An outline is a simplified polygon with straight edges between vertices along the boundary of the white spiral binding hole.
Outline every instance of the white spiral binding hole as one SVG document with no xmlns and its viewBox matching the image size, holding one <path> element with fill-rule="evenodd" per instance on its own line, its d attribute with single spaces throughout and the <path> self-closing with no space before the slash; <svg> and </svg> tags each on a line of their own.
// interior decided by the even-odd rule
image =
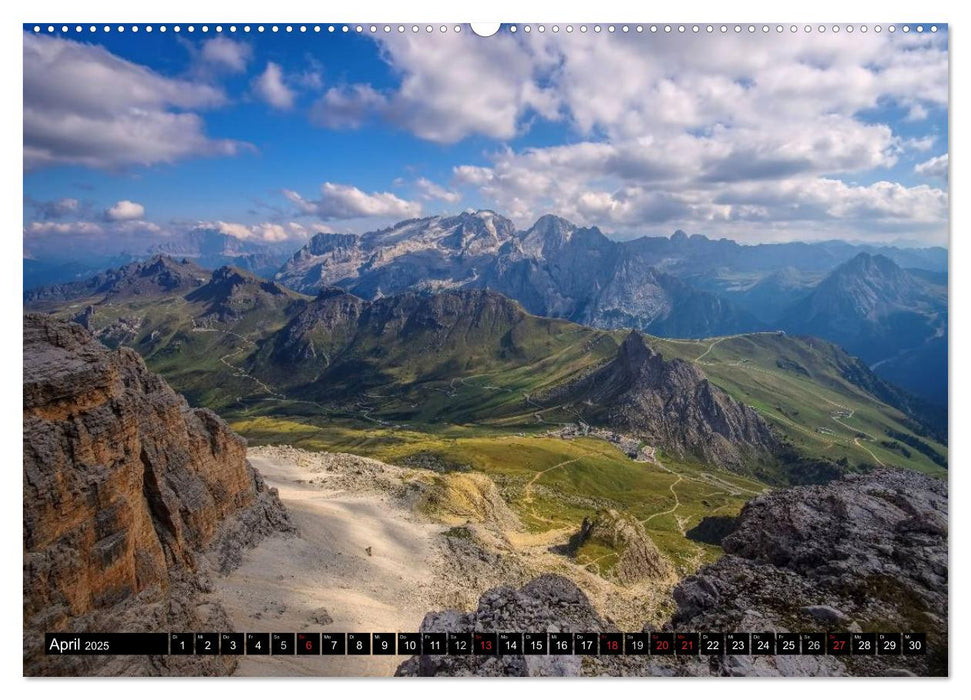
<svg viewBox="0 0 971 700">
<path fill-rule="evenodd" d="M 742 34 L 799 33 L 867 33 L 871 31 L 879 34 L 885 31 L 889 33 L 938 33 L 939 25 L 910 24 L 868 25 L 773 25 L 766 24 L 758 25 L 616 25 L 582 24 L 578 25 L 511 24 L 505 26 L 509 33 L 532 33 L 603 34 L 659 33 L 672 34 L 729 33 Z M 410 32 L 414 34 L 462 33 L 462 25 L 405 25 L 401 24 L 337 25 L 224 25 L 121 25 L 80 25 L 33 25 L 32 29 L 35 34 L 43 33 L 52 34 L 110 33 L 169 32 L 233 33 L 242 32 L 302 34 L 339 33 L 399 34 Z"/>
</svg>

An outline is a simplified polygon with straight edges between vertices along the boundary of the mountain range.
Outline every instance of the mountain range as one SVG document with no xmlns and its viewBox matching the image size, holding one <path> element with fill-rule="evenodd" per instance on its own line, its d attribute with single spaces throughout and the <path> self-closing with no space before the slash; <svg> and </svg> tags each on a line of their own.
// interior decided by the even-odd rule
<svg viewBox="0 0 971 700">
<path fill-rule="evenodd" d="M 490 288 L 518 301 L 531 313 L 567 319 L 600 328 L 633 328 L 664 337 L 697 338 L 776 329 L 837 341 L 903 387 L 942 407 L 947 400 L 946 316 L 946 250 L 859 246 L 839 242 L 746 245 L 677 232 L 671 237 L 614 242 L 596 228 L 582 228 L 554 215 L 543 216 L 526 231 L 517 231 L 511 221 L 489 210 L 455 216 L 407 220 L 389 228 L 361 235 L 317 234 L 282 267 L 275 279 L 299 291 L 312 292 L 327 286 L 338 286 L 367 299 L 402 292 L 464 288 Z"/>
<path fill-rule="evenodd" d="M 239 269 L 226 267 L 209 274 L 191 262 L 159 257 L 149 262 L 132 264 L 87 282 L 31 294 L 26 305 L 80 322 L 109 346 L 130 346 L 190 400 L 232 415 L 300 416 L 401 429 L 441 430 L 441 426 L 489 426 L 496 430 L 598 426 L 626 434 L 677 459 L 687 459 L 749 473 L 768 480 L 799 481 L 855 465 L 900 463 L 934 471 L 947 462 L 942 434 L 921 403 L 875 376 L 864 364 L 826 341 L 774 332 L 724 336 L 709 341 L 667 340 L 630 329 L 600 329 L 530 313 L 514 300 L 487 289 L 448 289 L 435 293 L 407 291 L 370 300 L 330 286 L 311 297 Z M 844 436 L 840 421 L 855 414 L 856 430 Z"/>
</svg>

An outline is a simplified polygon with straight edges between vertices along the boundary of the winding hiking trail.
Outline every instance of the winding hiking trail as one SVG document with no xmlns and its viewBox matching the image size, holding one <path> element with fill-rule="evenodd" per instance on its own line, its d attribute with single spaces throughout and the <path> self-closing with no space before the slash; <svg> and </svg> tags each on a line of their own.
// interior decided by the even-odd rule
<svg viewBox="0 0 971 700">
<path fill-rule="evenodd" d="M 564 525 L 569 526 L 570 524 L 563 521 L 552 520 L 544 517 L 537 514 L 533 502 L 533 487 L 537 480 L 545 474 L 549 472 L 580 460 L 584 458 L 583 456 L 564 461 L 536 473 L 529 482 L 525 485 L 523 493 L 523 503 L 530 507 L 529 515 L 538 521 L 554 525 Z"/>
<path fill-rule="evenodd" d="M 707 348 L 702 354 L 695 358 L 694 362 L 699 362 L 706 356 L 710 353 L 714 346 L 732 336 L 727 336 L 725 337 L 721 337 L 714 340 L 709 344 Z"/>
<path fill-rule="evenodd" d="M 657 517 L 674 513 L 681 505 L 679 496 L 674 488 L 685 479 L 682 474 L 678 474 L 676 480 L 669 485 L 669 490 L 672 494 L 675 501 L 673 506 L 668 510 L 655 513 L 641 521 L 641 524 L 645 524 Z M 681 529 L 681 534 L 684 535 L 684 532 L 679 523 L 679 529 Z"/>
<path fill-rule="evenodd" d="M 227 359 L 246 351 L 251 346 L 256 347 L 256 343 L 249 339 L 237 333 L 220 329 L 208 328 L 193 326 L 191 332 L 207 332 L 222 333 L 225 335 L 232 336 L 244 342 L 243 346 L 218 358 L 221 363 L 232 370 L 234 376 L 247 378 L 257 384 L 263 392 L 274 398 L 285 399 L 285 395 L 273 389 L 268 385 L 239 367 L 228 362 Z"/>
</svg>

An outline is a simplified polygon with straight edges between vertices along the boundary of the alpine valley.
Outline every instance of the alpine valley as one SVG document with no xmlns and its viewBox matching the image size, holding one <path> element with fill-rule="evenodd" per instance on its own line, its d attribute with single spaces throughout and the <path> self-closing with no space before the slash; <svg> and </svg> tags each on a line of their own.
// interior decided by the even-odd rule
<svg viewBox="0 0 971 700">
<path fill-rule="evenodd" d="M 232 564 L 239 567 L 205 589 L 203 598 L 234 621 L 332 620 L 334 614 L 293 593 L 322 587 L 363 625 L 375 610 L 397 610 L 396 624 L 422 629 L 435 631 L 458 619 L 470 624 L 531 624 L 540 612 L 598 630 L 675 628 L 685 621 L 798 629 L 907 629 L 946 608 L 947 344 L 947 253 L 942 249 L 879 248 L 838 243 L 745 245 L 684 234 L 619 242 L 551 215 L 524 230 L 492 211 L 411 220 L 364 235 L 318 233 L 270 275 L 267 256 L 209 270 L 212 256 L 158 254 L 80 278 L 25 291 L 25 364 L 52 383 L 50 357 L 78 349 L 104 367 L 131 367 L 125 400 L 141 408 L 140 386 L 220 415 L 201 414 L 211 434 L 238 433 L 248 440 L 250 464 L 264 474 L 253 483 L 232 448 L 232 477 L 250 492 L 286 508 Z M 651 672 L 667 674 L 766 673 L 793 675 L 885 674 L 902 670 L 880 660 L 855 665 L 827 658 L 811 669 L 761 661 L 749 668 L 661 664 Z M 403 675 L 454 673 L 550 674 L 643 672 L 604 661 L 596 668 L 534 667 L 448 666 L 414 658 L 397 669 Z M 866 573 L 853 591 L 841 588 L 835 568 L 811 565 L 820 557 Z M 904 673 L 946 673 L 946 658 L 904 659 Z M 749 576 L 772 580 L 772 597 L 747 602 Z M 172 409 L 171 423 L 205 435 L 188 408 Z M 320 673 L 393 673 L 394 667 L 358 668 L 317 668 Z M 923 574 L 906 568 L 894 551 L 919 552 Z M 58 393 L 52 388 L 37 414 L 53 421 Z M 137 424 L 157 441 L 148 409 L 139 408 Z M 351 570 L 361 581 L 361 598 L 347 598 Z M 72 383 L 82 384 L 82 360 L 71 359 Z M 63 452 L 73 450 L 71 427 L 64 423 Z M 79 411 L 92 402 L 77 388 Z M 247 657 L 248 672 L 268 671 Z M 276 590 L 285 603 L 263 603 Z"/>
</svg>

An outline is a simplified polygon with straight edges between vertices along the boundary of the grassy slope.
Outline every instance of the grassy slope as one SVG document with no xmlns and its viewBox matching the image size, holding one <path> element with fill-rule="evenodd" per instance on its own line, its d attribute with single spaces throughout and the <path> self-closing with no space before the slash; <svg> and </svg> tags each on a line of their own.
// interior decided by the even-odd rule
<svg viewBox="0 0 971 700">
<path fill-rule="evenodd" d="M 914 469 L 942 476 L 946 471 L 916 450 L 909 450 L 909 457 L 880 443 L 891 440 L 886 434 L 886 428 L 913 435 L 904 415 L 841 377 L 827 357 L 832 350 L 830 345 L 809 339 L 765 333 L 695 341 L 656 339 L 652 341 L 664 355 L 699 362 L 710 379 L 740 400 L 754 407 L 781 430 L 806 454 L 835 460 L 846 458 L 851 463 L 883 464 Z M 927 438 L 920 438 L 946 457 L 948 448 Z"/>
</svg>

